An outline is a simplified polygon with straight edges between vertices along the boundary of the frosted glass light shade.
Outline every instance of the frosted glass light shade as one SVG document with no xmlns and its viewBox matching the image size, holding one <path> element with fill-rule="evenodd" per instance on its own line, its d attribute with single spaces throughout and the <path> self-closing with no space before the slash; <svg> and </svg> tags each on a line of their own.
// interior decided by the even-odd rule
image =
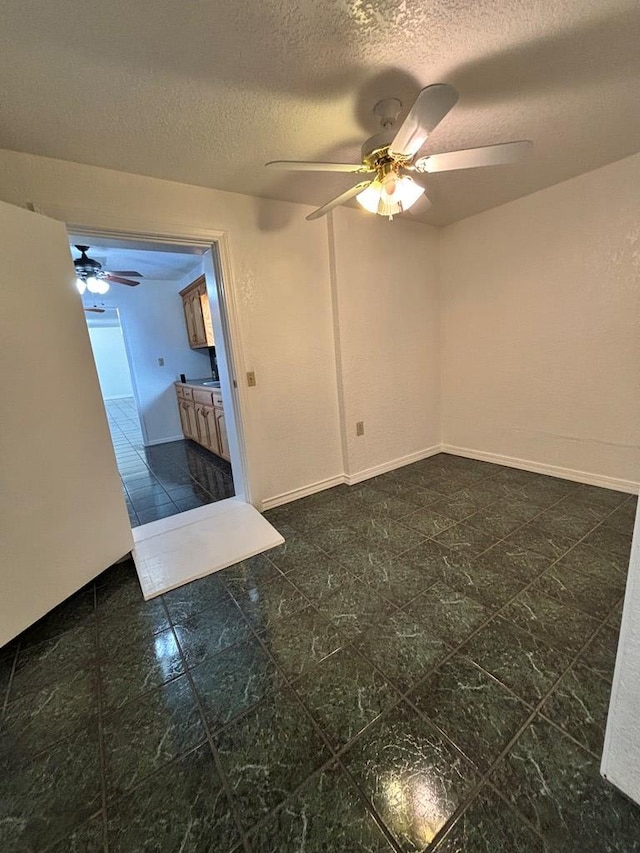
<svg viewBox="0 0 640 853">
<path fill-rule="evenodd" d="M 417 184 L 408 176 L 397 176 L 390 173 L 381 182 L 376 178 L 368 187 L 356 196 L 359 203 L 370 212 L 386 216 L 392 216 L 407 210 L 415 203 L 424 192 L 424 188 Z"/>
<path fill-rule="evenodd" d="M 83 295 L 87 288 L 86 284 L 84 280 L 78 277 L 76 279 L 76 285 L 77 289 L 81 296 L 82 295 Z"/>
<path fill-rule="evenodd" d="M 89 292 L 100 295 L 103 295 L 107 293 L 109 289 L 109 284 L 106 280 L 94 277 L 88 277 L 86 283 L 87 288 Z"/>
</svg>

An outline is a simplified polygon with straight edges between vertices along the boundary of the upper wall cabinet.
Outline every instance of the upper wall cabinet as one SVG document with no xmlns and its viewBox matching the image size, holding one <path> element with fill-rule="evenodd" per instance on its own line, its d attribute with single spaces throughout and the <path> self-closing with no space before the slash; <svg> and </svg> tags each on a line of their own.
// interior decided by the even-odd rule
<svg viewBox="0 0 640 853">
<path fill-rule="evenodd" d="M 182 298 L 189 343 L 191 348 L 201 348 L 215 345 L 210 307 L 206 287 L 205 277 L 203 274 L 179 293 Z"/>
</svg>

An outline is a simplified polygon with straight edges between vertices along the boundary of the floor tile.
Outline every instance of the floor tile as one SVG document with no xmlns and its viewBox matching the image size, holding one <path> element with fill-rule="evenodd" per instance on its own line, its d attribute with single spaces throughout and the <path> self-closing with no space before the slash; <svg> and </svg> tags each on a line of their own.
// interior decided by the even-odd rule
<svg viewBox="0 0 640 853">
<path fill-rule="evenodd" d="M 34 624 L 22 635 L 21 639 L 23 646 L 47 642 L 62 634 L 79 629 L 93 630 L 95 626 L 94 585 L 92 583 L 67 599 Z"/>
<path fill-rule="evenodd" d="M 99 650 L 101 657 L 107 657 L 113 654 L 119 654 L 123 648 L 129 648 L 133 645 L 139 643 L 146 645 L 153 636 L 167 630 L 169 626 L 169 620 L 161 599 L 157 598 L 147 602 L 141 601 L 135 604 L 111 610 L 104 608 L 98 610 L 98 634 Z"/>
<path fill-rule="evenodd" d="M 95 639 L 95 630 L 81 627 L 61 634 L 46 642 L 20 647 L 17 658 L 10 691 L 9 700 L 13 701 L 30 692 L 34 692 L 58 680 L 63 679 L 95 662 L 97 651 Z"/>
<path fill-rule="evenodd" d="M 349 543 L 348 547 L 337 550 L 332 556 L 349 572 L 357 577 L 363 577 L 370 571 L 371 567 L 384 564 L 397 557 L 397 553 L 379 542 L 366 541 L 362 539 L 355 539 Z"/>
<path fill-rule="evenodd" d="M 624 593 L 624 584 L 619 582 L 606 583 L 596 576 L 583 572 L 578 573 L 569 566 L 558 564 L 554 565 L 535 582 L 531 589 L 540 591 L 560 601 L 576 608 L 596 618 L 604 619 Z"/>
<path fill-rule="evenodd" d="M 463 490 L 451 496 L 443 498 L 431 504 L 431 509 L 443 516 L 458 521 L 468 519 L 476 513 L 493 502 L 493 498 L 484 496 L 479 493 Z"/>
<path fill-rule="evenodd" d="M 610 527 L 604 525 L 600 525 L 585 537 L 584 543 L 606 553 L 628 560 L 630 555 L 631 539 L 628 534 L 622 533 Z"/>
<path fill-rule="evenodd" d="M 451 646 L 459 644 L 483 622 L 489 618 L 490 611 L 480 603 L 439 582 L 404 608 L 407 613 L 419 624 L 424 624 Z"/>
<path fill-rule="evenodd" d="M 547 853 L 543 841 L 514 810 L 509 808 L 496 792 L 489 786 L 485 786 L 455 823 L 444 839 L 434 848 L 439 853 L 498 853 Z"/>
<path fill-rule="evenodd" d="M 271 818 L 248 837 L 253 853 L 328 853 L 391 853 L 392 848 L 375 822 L 364 806 L 355 788 L 338 765 L 331 765 L 325 771 L 314 777 Z"/>
<path fill-rule="evenodd" d="M 124 793 L 160 767 L 179 755 L 188 751 L 204 740 L 205 736 L 194 694 L 185 675 L 154 691 L 143 695 L 137 700 L 106 716 L 104 720 L 104 739 L 107 785 L 110 794 Z"/>
<path fill-rule="evenodd" d="M 610 683 L 592 670 L 577 664 L 566 673 L 541 707 L 541 713 L 577 740 L 580 744 L 599 757 L 602 751 L 611 687 Z"/>
<path fill-rule="evenodd" d="M 176 623 L 219 603 L 228 599 L 228 595 L 219 572 L 191 582 L 167 593 L 163 597 L 172 621 Z"/>
<path fill-rule="evenodd" d="M 77 826 L 51 847 L 46 848 L 47 853 L 104 853 L 104 820 L 102 812 L 98 812 L 87 821 Z"/>
<path fill-rule="evenodd" d="M 493 774 L 493 780 L 504 796 L 525 815 L 544 836 L 551 850 L 561 850 L 565 853 L 598 853 L 605 850 L 611 853 L 637 853 L 640 849 L 640 810 L 607 784 L 600 775 L 598 761 L 546 722 L 537 720 L 519 738 Z"/>
<path fill-rule="evenodd" d="M 363 582 L 356 578 L 352 578 L 341 585 L 337 591 L 318 602 L 317 606 L 322 615 L 334 624 L 347 637 L 353 637 L 363 632 L 371 625 L 380 621 L 393 610 L 393 605 L 385 600 Z"/>
<path fill-rule="evenodd" d="M 542 555 L 555 559 L 568 551 L 570 547 L 578 541 L 579 536 L 567 531 L 562 527 L 551 532 L 549 523 L 542 525 L 538 518 L 519 528 L 507 537 L 506 541 L 511 547 L 515 546 L 536 552 Z"/>
<path fill-rule="evenodd" d="M 277 620 L 266 630 L 260 636 L 276 663 L 288 678 L 295 678 L 340 648 L 346 642 L 337 627 L 327 620 L 313 607 L 308 607 L 290 616 Z"/>
<path fill-rule="evenodd" d="M 455 551 L 459 551 L 474 556 L 480 554 L 495 544 L 499 538 L 487 530 L 474 527 L 470 524 L 460 522 L 433 537 L 435 541 Z"/>
<path fill-rule="evenodd" d="M 532 634 L 501 618 L 496 618 L 488 623 L 463 646 L 461 651 L 527 702 L 534 705 L 548 692 L 554 683 L 571 663 L 571 658 Z"/>
<path fill-rule="evenodd" d="M 196 666 L 234 644 L 248 640 L 253 634 L 247 621 L 230 596 L 226 595 L 207 607 L 186 618 L 178 618 L 174 624 L 176 636 L 186 660 L 189 666 Z"/>
<path fill-rule="evenodd" d="M 19 764 L 79 730 L 96 723 L 98 711 L 97 669 L 88 667 L 76 670 L 64 678 L 58 678 L 36 692 L 24 694 L 8 704 L 0 729 L 0 760 L 10 760 L 13 765 Z"/>
<path fill-rule="evenodd" d="M 326 559 L 325 553 L 313 545 L 291 528 L 284 528 L 280 526 L 278 530 L 285 539 L 284 543 L 269 551 L 265 555 L 285 574 L 289 572 L 316 565 Z"/>
<path fill-rule="evenodd" d="M 257 641 L 253 639 L 224 650 L 193 669 L 192 676 L 199 697 L 202 704 L 209 727 L 214 731 L 280 688 L 284 681 L 277 671 L 274 663 Z"/>
<path fill-rule="evenodd" d="M 517 595 L 526 585 L 525 581 L 508 572 L 495 571 L 491 563 L 474 562 L 468 567 L 451 569 L 445 572 L 445 582 L 452 588 L 480 602 L 489 610 L 494 610 L 504 605 L 510 599 Z"/>
<path fill-rule="evenodd" d="M 431 508 L 423 508 L 404 518 L 404 524 L 419 532 L 425 536 L 434 536 L 452 526 L 456 522 L 438 513 Z"/>
<path fill-rule="evenodd" d="M 605 624 L 594 638 L 580 654 L 579 661 L 599 674 L 610 682 L 612 681 L 618 644 L 619 631 Z"/>
<path fill-rule="evenodd" d="M 0 800 L 0 848 L 4 851 L 40 851 L 60 837 L 66 837 L 77 824 L 81 823 L 100 807 L 100 771 L 98 729 L 96 724 L 63 741 L 43 754 L 8 773 L 4 772 L 2 782 L 3 794 Z"/>
<path fill-rule="evenodd" d="M 405 612 L 399 611 L 393 613 L 386 619 L 355 639 L 354 646 L 386 675 L 388 679 L 402 691 L 406 691 L 448 654 L 450 650 L 443 640 L 424 622 L 417 622 Z"/>
<path fill-rule="evenodd" d="M 423 507 L 434 504 L 438 501 L 442 500 L 442 495 L 432 490 L 419 486 L 398 477 L 390 476 L 396 473 L 391 471 L 390 474 L 374 478 L 369 482 L 376 488 L 388 494 L 399 498 L 417 507 Z"/>
<path fill-rule="evenodd" d="M 346 581 L 351 580 L 351 575 L 335 558 L 320 552 L 321 556 L 298 568 L 286 575 L 310 602 L 317 603 L 333 593 Z"/>
<path fill-rule="evenodd" d="M 131 793 L 108 804 L 108 828 L 109 850 L 113 853 L 130 853 L 135 850 L 180 851 L 192 853 L 196 851 L 213 850 L 214 842 L 216 852 L 225 853 L 239 843 L 239 832 L 234 820 L 216 768 L 208 743 L 152 775 Z"/>
<path fill-rule="evenodd" d="M 334 747 L 347 743 L 386 708 L 400 697 L 386 679 L 352 649 L 344 647 L 330 656 L 294 683 L 294 687 L 305 703 Z"/>
<path fill-rule="evenodd" d="M 549 567 L 553 559 L 515 545 L 507 540 L 496 545 L 477 558 L 477 564 L 487 566 L 498 572 L 512 574 L 529 583 Z"/>
<path fill-rule="evenodd" d="M 629 562 L 628 557 L 601 551 L 581 542 L 576 545 L 558 561 L 557 565 L 564 567 L 578 573 L 586 573 L 594 576 L 607 584 L 626 584 Z"/>
<path fill-rule="evenodd" d="M 124 644 L 112 654 L 101 661 L 100 666 L 102 706 L 105 711 L 111 711 L 123 706 L 143 693 L 158 687 L 184 673 L 180 651 L 172 629 L 167 629 L 152 636 L 146 637 L 131 646 Z"/>
<path fill-rule="evenodd" d="M 371 564 L 362 576 L 363 580 L 376 591 L 386 598 L 399 606 L 401 606 L 424 591 L 436 581 L 436 577 L 431 575 L 421 566 L 414 563 L 411 558 L 412 550 L 402 555 Z"/>
<path fill-rule="evenodd" d="M 637 504 L 637 497 L 633 496 L 617 508 L 612 514 L 605 517 L 604 522 L 605 526 L 610 527 L 630 537 L 632 536 L 636 514 Z"/>
<path fill-rule="evenodd" d="M 408 696 L 409 700 L 441 729 L 460 750 L 482 770 L 486 770 L 496 759 L 526 719 L 530 711 L 522 702 L 495 680 L 461 656 L 455 656 L 422 681 Z"/>
<path fill-rule="evenodd" d="M 243 828 L 247 830 L 276 806 L 330 757 L 329 751 L 315 729 L 310 718 L 290 689 L 286 688 L 265 699 L 248 714 L 243 716 L 227 727 L 215 738 L 217 751 L 230 786 Z"/>
<path fill-rule="evenodd" d="M 284 576 L 275 577 L 267 583 L 258 587 L 250 586 L 242 591 L 232 590 L 233 596 L 247 619 L 256 630 L 265 630 L 277 620 L 294 613 L 306 607 L 308 603 L 302 594 Z"/>
<path fill-rule="evenodd" d="M 410 707 L 403 703 L 377 721 L 347 751 L 344 757 L 345 764 L 403 851 L 422 851 L 432 840 L 460 805 L 466 795 L 477 781 L 473 766 L 460 756 L 432 726 L 418 717 Z"/>
<path fill-rule="evenodd" d="M 509 604 L 501 614 L 508 620 L 555 646 L 561 651 L 577 652 L 587 642 L 598 627 L 597 620 L 540 592 L 531 588 L 519 594 L 515 600 Z"/>
</svg>

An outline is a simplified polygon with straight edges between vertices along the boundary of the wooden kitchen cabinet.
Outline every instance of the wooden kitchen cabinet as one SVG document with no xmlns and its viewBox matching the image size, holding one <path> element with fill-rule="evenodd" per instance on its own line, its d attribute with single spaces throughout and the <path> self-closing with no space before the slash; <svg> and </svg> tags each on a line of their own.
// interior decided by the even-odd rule
<svg viewBox="0 0 640 853">
<path fill-rule="evenodd" d="M 209 300 L 207 293 L 205 277 L 202 275 L 187 287 L 180 291 L 180 295 L 183 301 L 183 306 L 188 339 L 191 348 L 201 348 L 215 345 Z"/>
<path fill-rule="evenodd" d="M 230 456 L 226 425 L 221 393 L 218 389 L 211 390 L 200 385 L 190 385 L 186 383 L 176 383 L 175 387 L 182 428 L 185 438 L 195 441 L 217 455 L 230 462 Z"/>
</svg>

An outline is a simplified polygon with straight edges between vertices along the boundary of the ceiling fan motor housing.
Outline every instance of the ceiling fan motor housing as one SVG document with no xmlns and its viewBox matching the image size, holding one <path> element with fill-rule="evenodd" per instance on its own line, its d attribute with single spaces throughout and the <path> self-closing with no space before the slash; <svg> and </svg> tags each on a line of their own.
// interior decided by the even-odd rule
<svg viewBox="0 0 640 853">
<path fill-rule="evenodd" d="M 81 257 L 74 260 L 74 265 L 77 277 L 84 279 L 91 277 L 99 277 L 102 272 L 102 266 L 99 262 L 87 257 L 86 253 L 90 246 L 75 245 L 81 253 Z"/>
</svg>

